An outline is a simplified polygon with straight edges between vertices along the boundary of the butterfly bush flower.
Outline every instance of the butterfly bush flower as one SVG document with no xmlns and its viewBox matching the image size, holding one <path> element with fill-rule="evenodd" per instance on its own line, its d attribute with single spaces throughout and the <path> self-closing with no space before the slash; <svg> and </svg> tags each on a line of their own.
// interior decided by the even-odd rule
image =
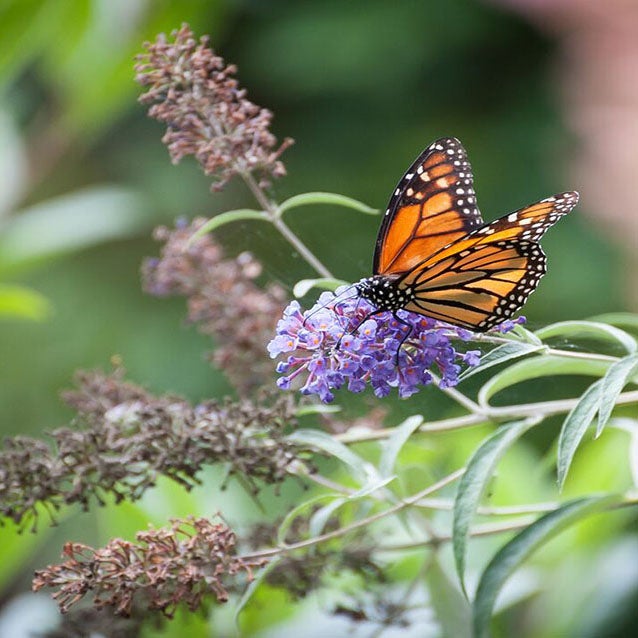
<svg viewBox="0 0 638 638">
<path fill-rule="evenodd" d="M 457 384 L 462 365 L 474 366 L 479 363 L 480 350 L 457 351 L 452 344 L 453 340 L 465 342 L 471 338 L 472 332 L 406 311 L 398 311 L 399 322 L 389 311 L 368 317 L 376 308 L 360 297 L 340 298 L 346 291 L 345 287 L 337 291 L 337 296 L 327 292 L 322 294 L 317 303 L 310 311 L 303 313 L 298 302 L 294 301 L 289 304 L 277 326 L 276 336 L 267 347 L 272 359 L 286 353 L 288 358 L 278 364 L 277 371 L 283 375 L 278 381 L 279 388 L 287 389 L 299 384 L 302 394 L 317 394 L 325 403 L 334 400 L 333 390 L 346 386 L 352 392 L 362 392 L 369 383 L 378 397 L 387 396 L 392 388 L 397 388 L 401 398 L 417 393 L 420 387 L 432 383 L 435 374 L 440 377 L 440 387 L 450 387 Z"/>
</svg>

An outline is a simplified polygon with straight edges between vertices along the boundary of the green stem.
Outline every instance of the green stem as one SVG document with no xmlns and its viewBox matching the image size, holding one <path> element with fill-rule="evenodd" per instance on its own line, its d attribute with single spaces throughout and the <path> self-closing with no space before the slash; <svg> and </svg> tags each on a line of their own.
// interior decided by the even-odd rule
<svg viewBox="0 0 638 638">
<path fill-rule="evenodd" d="M 480 425 L 493 422 L 507 421 L 519 418 L 532 417 L 546 417 L 571 411 L 579 401 L 579 398 L 541 402 L 502 407 L 490 407 L 483 409 L 476 413 L 426 423 L 419 427 L 417 432 L 424 433 L 430 433 L 447 431 Z M 341 442 L 349 444 L 375 440 L 381 440 L 390 436 L 396 430 L 392 428 L 384 428 L 367 432 L 359 432 L 338 434 L 334 437 Z M 638 390 L 620 394 L 616 403 L 618 405 L 625 405 L 638 402 Z"/>
<path fill-rule="evenodd" d="M 265 558 L 315 545 L 322 542 L 345 535 L 352 531 L 369 525 L 390 515 L 398 512 L 412 505 L 419 500 L 439 490 L 458 479 L 462 474 L 464 470 L 457 470 L 421 491 L 380 512 L 333 531 L 322 534 L 310 539 L 290 544 L 285 544 L 278 547 L 263 550 L 242 556 L 245 560 L 252 559 Z"/>
<path fill-rule="evenodd" d="M 281 234 L 299 254 L 320 276 L 328 278 L 333 278 L 332 274 L 314 254 L 308 248 L 302 241 L 285 223 L 277 213 L 278 211 L 276 204 L 269 199 L 249 171 L 242 171 L 241 175 L 245 182 L 264 211 L 268 216 L 269 220 Z"/>
</svg>

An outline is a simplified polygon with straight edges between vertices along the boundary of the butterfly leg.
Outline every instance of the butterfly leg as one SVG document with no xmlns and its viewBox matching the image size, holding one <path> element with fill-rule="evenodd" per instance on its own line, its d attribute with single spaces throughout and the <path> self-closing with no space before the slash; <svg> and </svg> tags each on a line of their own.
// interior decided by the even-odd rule
<svg viewBox="0 0 638 638">
<path fill-rule="evenodd" d="M 396 312 L 393 312 L 393 316 L 396 321 L 401 324 L 408 328 L 401 340 L 397 349 L 395 357 L 397 368 L 399 367 L 399 355 L 402 347 L 405 342 L 410 336 L 412 332 L 413 328 L 411 324 L 404 320 L 399 317 Z"/>
<path fill-rule="evenodd" d="M 335 346 L 335 350 L 339 350 L 340 345 L 343 338 L 347 335 L 352 335 L 356 333 L 362 324 L 375 315 L 381 314 L 386 310 L 380 309 L 369 313 L 361 320 L 357 326 L 349 331 L 344 331 L 339 338 Z"/>
</svg>

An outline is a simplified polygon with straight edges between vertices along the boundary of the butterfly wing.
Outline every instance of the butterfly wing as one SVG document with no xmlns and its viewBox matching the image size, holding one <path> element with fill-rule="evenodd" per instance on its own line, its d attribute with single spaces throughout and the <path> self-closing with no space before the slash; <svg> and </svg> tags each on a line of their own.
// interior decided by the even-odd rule
<svg viewBox="0 0 638 638">
<path fill-rule="evenodd" d="M 390 201 L 377 238 L 373 267 L 373 274 L 387 275 L 404 273 L 443 247 L 471 232 L 483 224 L 480 212 L 476 206 L 472 172 L 465 149 L 456 138 L 441 138 L 426 148 L 410 167 L 399 183 Z"/>
<path fill-rule="evenodd" d="M 486 331 L 513 315 L 526 301 L 546 271 L 546 258 L 538 242 L 547 229 L 572 210 L 578 201 L 578 192 L 566 192 L 526 207 L 483 226 L 467 236 L 440 250 L 404 275 L 398 283 L 399 289 L 408 289 L 413 295 L 405 309 L 456 325 L 479 331 Z"/>
</svg>

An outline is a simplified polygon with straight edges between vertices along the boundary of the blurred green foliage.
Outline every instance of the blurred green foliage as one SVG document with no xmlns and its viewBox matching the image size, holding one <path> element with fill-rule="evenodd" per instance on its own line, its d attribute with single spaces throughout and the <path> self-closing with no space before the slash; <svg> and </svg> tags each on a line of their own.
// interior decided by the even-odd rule
<svg viewBox="0 0 638 638">
<path fill-rule="evenodd" d="M 173 168 L 160 141 L 162 131 L 137 104 L 131 64 L 143 41 L 188 21 L 197 33 L 209 33 L 215 50 L 240 68 L 239 76 L 251 99 L 275 112 L 274 131 L 280 137 L 293 136 L 297 144 L 283 156 L 289 175 L 274 186 L 278 201 L 304 191 L 336 191 L 382 209 L 400 174 L 429 141 L 444 134 L 460 137 L 470 153 L 481 208 L 487 220 L 553 193 L 580 185 L 564 181 L 573 142 L 565 128 L 554 77 L 555 44 L 513 15 L 476 0 L 455 0 L 451 2 L 303 0 L 1 0 L 0 5 L 0 422 L 3 435 L 40 432 L 64 423 L 71 417 L 56 398 L 59 390 L 69 385 L 75 368 L 108 367 L 112 354 L 122 355 L 130 377 L 158 391 L 177 391 L 195 399 L 232 392 L 222 377 L 203 360 L 209 341 L 182 325 L 183 301 L 150 299 L 139 290 L 138 269 L 142 258 L 158 250 L 149 238 L 152 227 L 180 216 L 208 215 L 255 204 L 239 183 L 212 195 L 207 181 L 192 161 Z M 577 212 L 550 232 L 544 243 L 552 267 L 524 312 L 534 325 L 624 308 L 615 276 L 620 266 L 617 254 Z M 290 225 L 339 278 L 354 280 L 369 273 L 378 220 L 326 206 L 306 208 L 289 216 Z M 301 278 L 315 276 L 268 225 L 244 223 L 224 227 L 219 234 L 231 255 L 249 248 L 264 262 L 267 276 L 291 288 Z M 93 515 L 76 515 L 62 525 L 67 537 L 78 537 L 77 527 L 94 540 L 127 533 L 126 523 L 137 518 L 123 506 Z M 533 474 L 544 452 L 522 446 L 512 462 L 510 484 L 538 494 L 550 494 L 554 486 Z M 432 463 L 463 461 L 477 442 L 442 437 L 433 450 Z M 588 482 L 588 464 L 600 462 L 578 455 L 567 487 Z M 13 539 L 15 563 L 48 537 Z M 198 513 L 207 515 L 233 501 L 219 495 L 201 501 Z M 576 573 L 588 564 L 588 539 L 584 539 L 570 562 Z M 164 504 L 161 519 L 176 513 L 163 486 L 152 498 Z M 39 563 L 54 559 L 60 543 L 49 543 L 35 554 Z M 280 619 L 247 614 L 246 625 L 263 627 Z M 604 443 L 612 456 L 618 439 L 607 433 L 596 447 L 597 458 Z M 426 391 L 416 404 L 399 408 L 414 414 L 433 394 Z M 636 558 L 635 538 L 623 548 L 608 549 Z M 545 596 L 535 610 L 551 610 L 559 601 Z M 568 576 L 565 567 L 554 570 L 552 589 Z M 24 589 L 29 578 L 11 570 L 11 578 Z M 589 609 L 592 622 L 602 622 L 600 606 Z M 414 460 L 416 482 L 423 471 L 423 457 Z M 552 612 L 558 621 L 569 603 Z M 324 232 L 337 226 L 347 232 Z M 152 518 L 147 510 L 137 520 Z M 563 539 L 558 553 L 570 545 Z"/>
</svg>

